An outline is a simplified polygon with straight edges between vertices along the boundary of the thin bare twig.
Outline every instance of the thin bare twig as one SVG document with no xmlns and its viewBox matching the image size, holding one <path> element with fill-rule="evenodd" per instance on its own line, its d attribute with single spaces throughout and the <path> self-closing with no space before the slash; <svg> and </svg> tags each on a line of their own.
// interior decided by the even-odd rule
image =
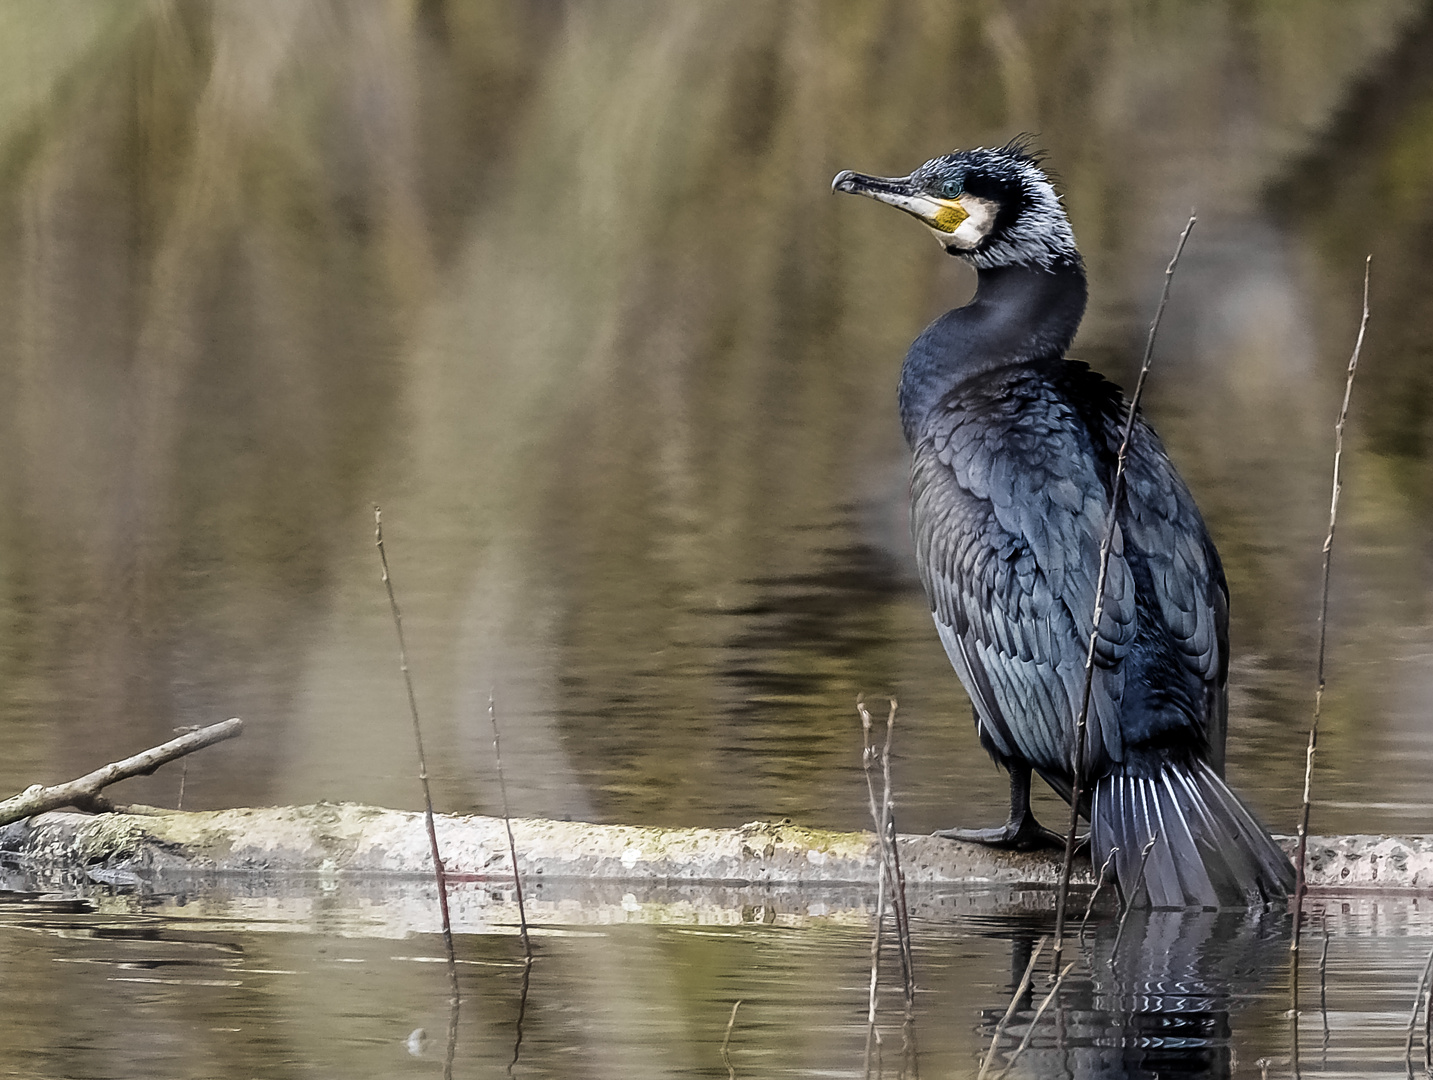
<svg viewBox="0 0 1433 1080">
<path fill-rule="evenodd" d="M 729 1080 L 735 1080 L 735 1071 L 729 1056 L 729 1043 L 738 1009 L 742 1002 L 739 998 L 733 1005 L 721 1047 L 720 1054 L 723 1062 L 728 1070 Z"/>
<path fill-rule="evenodd" d="M 920 1080 L 919 1065 L 919 1049 L 917 1043 L 913 1010 L 908 1008 L 902 1026 L 901 1062 L 898 1074 L 899 1080 Z"/>
<path fill-rule="evenodd" d="M 1293 957 L 1292 983 L 1296 988 L 1303 902 L 1306 891 L 1306 850 L 1311 801 L 1312 774 L 1322 702 L 1325 689 L 1325 657 L 1331 557 L 1341 488 L 1341 469 L 1344 433 L 1354 379 L 1369 318 L 1369 287 L 1372 255 L 1366 257 L 1362 311 L 1358 332 L 1347 370 L 1345 390 L 1336 425 L 1329 526 L 1323 548 L 1323 554 L 1316 695 L 1306 754 L 1302 809 L 1297 833 L 1298 841 L 1295 859 L 1296 879 L 1291 950 Z"/>
<path fill-rule="evenodd" d="M 1080 936 L 1082 940 L 1089 919 L 1092 913 L 1095 904 L 1106 883 L 1108 872 L 1115 857 L 1120 850 L 1118 846 L 1112 846 L 1110 853 L 1101 867 L 1097 879 L 1096 886 L 1089 899 L 1080 926 Z"/>
<path fill-rule="evenodd" d="M 445 868 L 440 854 L 416 697 L 406 654 L 406 645 L 401 616 L 390 574 L 383 537 L 380 507 L 374 506 L 375 542 L 380 558 L 382 574 L 398 639 L 400 666 L 406 689 L 419 765 L 419 775 L 425 803 L 425 818 L 439 899 L 442 930 L 448 965 L 452 1001 L 456 1004 L 460 999 L 455 952 L 450 919 Z M 450 1064 L 445 1071 L 445 1076 L 452 1074 Z"/>
<path fill-rule="evenodd" d="M 882 753 L 884 827 L 888 841 L 888 847 L 892 870 L 892 897 L 897 925 L 898 941 L 902 962 L 907 1020 L 912 1019 L 915 993 L 913 955 L 904 876 L 901 867 L 895 820 L 891 766 L 891 754 L 894 723 L 898 706 L 893 697 L 889 703 L 885 742 Z"/>
<path fill-rule="evenodd" d="M 1433 1079 L 1433 981 L 1430 981 L 1424 1003 L 1424 1060 L 1425 1072 Z M 1433 968 L 1433 951 L 1430 951 L 1428 965 Z"/>
<path fill-rule="evenodd" d="M 1320 999 L 1320 1008 L 1323 1036 L 1323 1049 L 1326 1054 L 1331 1034 L 1328 1021 L 1327 1000 L 1327 963 L 1330 938 L 1325 918 L 1321 927 L 1323 940 L 1319 963 Z"/>
<path fill-rule="evenodd" d="M 1048 935 L 1041 938 L 1032 952 L 1023 975 L 1004 1014 L 998 1024 L 992 1037 L 992 1041 L 975 1080 L 983 1080 L 994 1059 L 1001 1039 L 1006 1028 L 1016 1012 L 1020 1001 L 1029 988 L 1038 959 L 1049 939 Z"/>
<path fill-rule="evenodd" d="M 863 726 L 863 768 L 867 783 L 869 807 L 876 830 L 879 851 L 891 897 L 891 907 L 896 923 L 899 952 L 901 959 L 908 1015 L 913 1004 L 914 988 L 910 932 L 894 831 L 893 800 L 890 791 L 889 757 L 897 702 L 892 698 L 887 723 L 887 734 L 884 751 L 879 751 L 869 738 L 873 723 L 863 697 L 858 697 L 857 708 Z M 886 788 L 878 804 L 873 773 L 878 752 L 881 756 Z"/>
<path fill-rule="evenodd" d="M 878 867 L 878 889 L 875 926 L 871 950 L 871 967 L 868 1006 L 868 1023 L 865 1048 L 865 1074 L 870 1076 L 873 1051 L 881 1045 L 882 1039 L 876 1024 L 879 989 L 879 970 L 890 864 L 887 855 L 883 815 L 886 798 L 878 808 L 873 775 L 875 748 L 871 742 L 872 718 L 864 703 L 863 695 L 858 695 L 857 709 L 862 725 L 863 741 L 862 760 L 868 795 L 869 809 L 875 825 L 880 861 Z"/>
<path fill-rule="evenodd" d="M 512 1075 L 519 1059 L 523 1038 L 525 1014 L 528 1000 L 531 973 L 533 965 L 529 959 L 523 963 L 519 1005 L 515 1026 L 515 1037 L 513 1055 L 506 1068 L 507 1075 Z"/>
<path fill-rule="evenodd" d="M 107 765 L 75 780 L 48 787 L 35 784 L 19 794 L 0 802 L 0 827 L 44 812 L 68 806 L 94 812 L 113 812 L 114 806 L 99 792 L 106 787 L 135 776 L 151 774 L 162 765 L 213 744 L 235 737 L 242 732 L 243 722 L 238 717 L 197 729 L 125 759 Z"/>
<path fill-rule="evenodd" d="M 1123 936 L 1129 915 L 1135 904 L 1140 887 L 1144 880 L 1148 859 L 1161 833 L 1157 829 L 1142 849 L 1142 856 L 1137 875 L 1130 894 L 1126 899 L 1126 903 L 1117 928 L 1117 932 L 1111 950 L 1110 965 L 1113 970 L 1118 948 Z"/>
<path fill-rule="evenodd" d="M 507 836 L 516 898 L 520 919 L 520 934 L 526 963 L 531 964 L 533 957 L 525 911 L 524 896 L 520 877 L 514 836 L 511 824 L 510 809 L 501 755 L 499 730 L 496 716 L 494 695 L 490 692 L 488 708 L 493 735 L 493 744 L 503 811 L 503 818 Z"/>
<path fill-rule="evenodd" d="M 1431 951 L 1425 965 L 1414 997 L 1412 1010 L 1408 1021 L 1405 1045 L 1405 1061 L 1411 1076 L 1413 1046 L 1417 1020 L 1425 989 L 1429 982 L 1430 974 L 1433 970 L 1433 951 Z"/>
<path fill-rule="evenodd" d="M 176 810 L 182 810 L 185 791 L 187 781 L 188 761 L 186 756 L 181 762 L 181 772 L 176 803 Z M 173 728 L 175 735 L 181 735 L 200 730 L 201 725 L 186 725 Z"/>
<path fill-rule="evenodd" d="M 461 1002 L 457 996 L 451 996 L 450 1001 L 449 1014 L 446 1035 L 443 1074 L 445 1080 L 450 1080 L 453 1074 L 457 1048 Z"/>
<path fill-rule="evenodd" d="M 879 987 L 879 970 L 884 922 L 887 884 L 886 879 L 886 864 L 883 857 L 878 866 L 878 890 L 875 925 L 871 948 L 871 962 L 868 1001 L 868 1023 L 865 1050 L 866 1072 L 869 1076 L 873 1047 L 880 1044 L 881 1036 L 876 1027 Z"/>
<path fill-rule="evenodd" d="M 1053 986 L 1036 1011 L 1028 1028 L 1021 1042 L 1006 1064 L 997 1079 L 1004 1077 L 1010 1070 L 1016 1061 L 1030 1044 L 1037 1026 L 1042 1016 L 1058 993 L 1066 977 L 1075 965 L 1072 961 L 1061 970 Z"/>
<path fill-rule="evenodd" d="M 904 876 L 900 867 L 892 790 L 891 755 L 894 722 L 898 706 L 894 699 L 890 700 L 884 747 L 879 751 L 884 788 L 877 802 L 873 772 L 878 751 L 871 739 L 873 722 L 862 696 L 858 696 L 857 710 L 862 722 L 863 740 L 863 770 L 867 784 L 869 807 L 875 826 L 880 857 L 875 932 L 873 936 L 865 1061 L 866 1075 L 870 1075 L 873 1049 L 879 1058 L 882 1039 L 876 1021 L 879 986 L 879 966 L 888 889 L 897 935 L 905 993 L 905 1025 L 903 1029 L 903 1055 L 913 1051 L 912 1027 L 915 989 L 908 909 L 906 904 Z"/>
<path fill-rule="evenodd" d="M 1173 275 L 1197 217 L 1192 212 L 1177 243 L 1174 254 L 1166 269 L 1160 300 L 1150 327 L 1138 379 L 1130 400 L 1115 472 L 1100 551 L 1100 562 L 1085 665 L 1082 696 L 1074 733 L 1072 788 L 1070 800 L 1071 813 L 1057 899 L 1053 965 L 1058 968 L 1062 956 L 1064 926 L 1079 818 L 1085 759 L 1085 741 L 1094 674 L 1096 648 L 1103 614 L 1109 563 L 1123 486 L 1128 451 L 1136 419 L 1138 406 L 1151 364 L 1156 336 L 1168 301 Z"/>
</svg>

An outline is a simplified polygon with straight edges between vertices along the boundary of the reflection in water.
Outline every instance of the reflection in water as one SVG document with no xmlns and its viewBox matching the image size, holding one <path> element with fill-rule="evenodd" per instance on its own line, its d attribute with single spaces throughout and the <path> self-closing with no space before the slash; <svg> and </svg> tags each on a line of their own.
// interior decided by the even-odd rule
<svg viewBox="0 0 1433 1080">
<path fill-rule="evenodd" d="M 374 939 L 365 911 L 309 912 L 324 928 L 319 934 L 214 892 L 165 901 L 92 889 L 82 902 L 0 895 L 0 1017 L 11 1059 L 25 1075 L 132 1077 L 195 1075 L 234 1078 L 332 1073 L 356 1077 L 437 1074 L 447 1049 L 438 1034 L 451 1016 L 438 934 Z M 526 981 L 518 937 L 511 932 L 463 934 L 456 940 L 466 1005 L 460 1013 L 454 1075 L 497 1075 L 513 1058 L 519 1021 L 522 1039 L 515 1075 L 538 1077 L 726 1076 L 719 1052 L 735 1000 L 743 1002 L 728 1048 L 737 1076 L 860 1076 L 863 1071 L 870 928 L 768 909 L 725 923 L 546 925 L 537 939 L 538 960 Z M 1132 921 L 1112 969 L 1109 921 L 1066 954 L 1077 965 L 1011 1074 L 1035 1077 L 1259 1076 L 1259 1059 L 1275 1060 L 1271 1075 L 1288 1076 L 1287 920 L 1279 916 L 1161 912 Z M 1034 938 L 1050 929 L 1051 914 L 988 896 L 918 894 L 918 909 L 950 903 L 988 912 L 916 923 L 914 937 L 919 986 L 910 1057 L 903 1059 L 899 990 L 882 997 L 880 1075 L 973 1076 Z M 1317 1010 L 1305 1015 L 1305 1075 L 1400 1075 L 1408 1005 L 1433 937 L 1433 917 L 1416 897 L 1321 901 L 1331 932 L 1327 1041 L 1321 1051 Z M 1048 987 L 1043 970 L 1002 1043 L 1008 1055 Z M 409 1037 L 420 1027 L 431 1035 L 414 1060 Z"/>
<path fill-rule="evenodd" d="M 507 1071 L 510 1075 L 520 1060 L 523 1037 L 523 1025 L 526 1014 L 533 962 L 533 957 L 529 946 L 524 942 L 525 955 L 522 970 L 521 985 L 517 1013 L 514 1025 L 512 1056 L 507 1066 Z M 456 1028 L 452 1038 L 456 1041 Z"/>
<path fill-rule="evenodd" d="M 1044 1077 L 1118 1077 L 1136 1080 L 1189 1076 L 1220 1078 L 1235 1075 L 1233 1012 L 1237 1004 L 1279 985 L 1288 963 L 1286 915 L 1272 912 L 1135 910 L 1111 963 L 1115 923 L 1104 923 L 1082 952 L 1084 972 L 1074 971 L 1011 1074 Z M 1030 952 L 1029 938 L 1017 938 L 1012 945 L 1012 969 L 1023 971 Z M 1027 1027 L 1034 1008 L 1027 1000 L 1019 1015 Z M 1037 1002 L 1046 992 L 1038 985 L 1027 997 Z M 1024 1029 L 1011 1025 L 1018 1037 Z"/>
</svg>

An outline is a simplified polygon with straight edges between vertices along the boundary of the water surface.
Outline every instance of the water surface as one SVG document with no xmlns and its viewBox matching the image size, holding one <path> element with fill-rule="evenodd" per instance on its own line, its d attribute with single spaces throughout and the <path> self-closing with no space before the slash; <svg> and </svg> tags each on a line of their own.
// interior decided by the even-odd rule
<svg viewBox="0 0 1433 1080">
<path fill-rule="evenodd" d="M 398 939 L 371 935 L 372 925 L 336 914 L 306 926 L 276 914 L 267 924 L 216 899 L 150 903 L 95 894 L 80 902 L 17 897 L 0 903 L 0 957 L 9 973 L 0 997 L 11 1066 L 24 1075 L 121 1078 L 157 1076 L 435 1076 L 443 1065 L 450 1019 L 440 942 L 434 934 Z M 524 1004 L 522 952 L 513 930 L 457 936 L 463 998 L 456 1031 L 455 1075 L 495 1075 L 517 1054 L 516 1076 L 726 1076 L 719 1052 L 733 1003 L 741 1001 L 728 1048 L 737 1076 L 864 1076 L 869 950 L 867 928 L 769 907 L 750 907 L 723 921 L 651 924 L 634 904 L 627 924 L 540 927 Z M 1117 925 L 1106 917 L 1065 953 L 1074 965 L 1010 1075 L 1049 1077 L 1259 1076 L 1263 1067 L 1287 1076 L 1291 1054 L 1284 917 L 1208 912 L 1158 912 L 1133 915 L 1111 964 Z M 1414 983 L 1433 936 L 1427 903 L 1386 898 L 1314 905 L 1331 933 L 1322 998 L 1315 959 L 1307 965 L 1299 1049 L 1302 1073 L 1313 1076 L 1403 1075 L 1403 1037 Z M 914 1023 L 902 1026 L 899 988 L 884 986 L 875 1075 L 973 1076 L 1038 938 L 1050 929 L 1049 912 L 915 918 L 914 957 L 920 985 Z M 1016 1012 L 1002 1043 L 1007 1054 L 1023 1039 L 1051 980 L 1042 973 Z M 939 912 L 940 895 L 913 895 L 917 912 Z M 196 902 L 207 909 L 198 919 L 183 909 Z"/>
</svg>

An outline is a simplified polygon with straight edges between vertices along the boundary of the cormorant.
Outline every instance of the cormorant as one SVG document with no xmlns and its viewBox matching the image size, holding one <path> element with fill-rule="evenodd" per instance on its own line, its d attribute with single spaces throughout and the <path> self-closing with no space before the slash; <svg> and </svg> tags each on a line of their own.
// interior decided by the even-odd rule
<svg viewBox="0 0 1433 1080">
<path fill-rule="evenodd" d="M 1010 820 L 1000 829 L 947 830 L 938 835 L 1021 849 L 1064 840 L 1035 821 L 1029 806 L 1031 769 L 1070 800 L 1075 719 L 1080 706 L 1100 556 L 1127 407 L 1121 389 L 1066 354 L 1087 306 L 1086 276 L 1069 221 L 1037 158 L 1018 140 L 1006 146 L 958 151 L 929 161 L 904 178 L 881 178 L 845 171 L 834 177 L 833 190 L 872 197 L 920 219 L 945 249 L 979 271 L 974 299 L 936 319 L 913 343 L 902 367 L 898 409 L 912 455 L 911 514 L 919 571 L 945 651 L 973 702 L 980 743 L 1010 775 Z M 1143 847 L 1157 834 L 1144 877 L 1154 907 L 1245 905 L 1277 900 L 1294 887 L 1290 861 L 1222 779 L 1227 708 L 1228 592 L 1220 560 L 1197 507 L 1156 434 L 1141 418 L 1134 424 L 1111 550 L 1089 712 L 1081 802 L 1096 866 L 1116 848 L 1114 863 L 1122 893 L 1133 900 Z"/>
</svg>

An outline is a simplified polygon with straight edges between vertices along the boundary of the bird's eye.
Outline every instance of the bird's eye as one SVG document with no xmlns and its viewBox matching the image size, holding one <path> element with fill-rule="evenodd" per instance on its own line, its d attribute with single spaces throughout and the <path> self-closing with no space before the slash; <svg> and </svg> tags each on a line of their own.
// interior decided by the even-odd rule
<svg viewBox="0 0 1433 1080">
<path fill-rule="evenodd" d="M 951 178 L 942 182 L 940 186 L 940 192 L 943 197 L 952 199 L 960 195 L 963 190 L 963 184 L 962 180 L 955 178 Z"/>
</svg>

